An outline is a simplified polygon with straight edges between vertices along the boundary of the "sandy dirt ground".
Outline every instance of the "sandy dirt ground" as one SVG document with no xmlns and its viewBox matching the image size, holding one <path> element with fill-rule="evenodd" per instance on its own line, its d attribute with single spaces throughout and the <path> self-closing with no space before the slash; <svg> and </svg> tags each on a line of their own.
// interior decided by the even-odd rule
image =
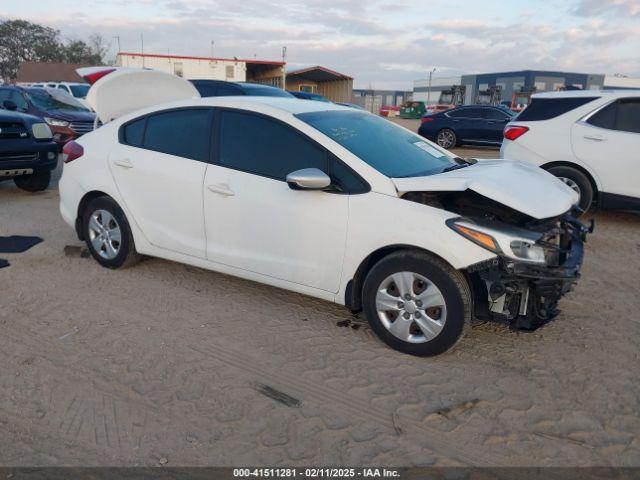
<svg viewBox="0 0 640 480">
<path fill-rule="evenodd" d="M 57 189 L 30 195 L 5 182 L 0 184 L 0 234 L 40 235 L 45 241 L 23 254 L 0 254 L 12 263 L 0 273 L 0 465 L 218 465 L 378 465 L 401 466 L 452 465 L 640 465 L 640 285 L 640 216 L 620 213 L 597 213 L 597 229 L 588 242 L 583 277 L 576 289 L 561 302 L 562 314 L 552 323 L 532 334 L 517 333 L 497 323 L 476 324 L 454 350 L 437 358 L 419 359 L 397 353 L 384 346 L 361 320 L 340 306 L 293 293 L 164 260 L 148 259 L 130 270 L 110 271 L 72 251 L 65 254 L 64 247 L 82 245 L 59 216 Z"/>
</svg>

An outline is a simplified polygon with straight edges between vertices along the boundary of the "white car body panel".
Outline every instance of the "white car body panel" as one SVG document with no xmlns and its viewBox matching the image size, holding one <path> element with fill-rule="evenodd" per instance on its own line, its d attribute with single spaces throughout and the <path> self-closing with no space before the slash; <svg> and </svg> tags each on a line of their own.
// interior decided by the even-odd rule
<svg viewBox="0 0 640 480">
<path fill-rule="evenodd" d="M 394 178 L 393 181 L 400 193 L 412 191 L 463 191 L 469 189 L 537 219 L 551 218 L 567 211 L 578 201 L 578 194 L 547 172 L 522 162 L 495 160 L 480 160 L 474 165 L 440 174 L 421 177 L 401 178 Z"/>
<path fill-rule="evenodd" d="M 109 156 L 109 167 L 124 203 L 132 213 L 149 242 L 154 246 L 202 258 L 206 256 L 204 226 L 202 222 L 203 208 L 202 182 L 206 168 L 206 163 L 126 145 L 117 144 L 112 150 Z"/>
<path fill-rule="evenodd" d="M 137 110 L 121 102 L 110 106 L 106 99 L 114 99 L 115 88 L 92 88 L 94 106 L 103 119 L 118 118 L 79 139 L 85 155 L 65 165 L 60 185 L 60 209 L 65 222 L 74 226 L 83 196 L 90 192 L 104 192 L 116 201 L 128 219 L 138 252 L 222 272 L 344 304 L 347 286 L 361 263 L 372 253 L 382 248 L 401 245 L 431 251 L 458 270 L 492 258 L 496 255 L 471 242 L 449 228 L 445 222 L 457 214 L 400 198 L 398 191 L 453 188 L 477 188 L 479 193 L 504 200 L 537 218 L 557 215 L 570 208 L 573 197 L 571 191 L 545 173 L 520 165 L 501 162 L 485 162 L 443 175 L 413 179 L 390 179 L 317 130 L 295 117 L 296 113 L 329 110 L 352 110 L 334 104 L 273 97 L 240 97 L 186 98 Z M 291 190 L 286 183 L 220 166 L 123 145 L 118 142 L 118 130 L 125 122 L 147 113 L 186 106 L 220 106 L 258 112 L 285 122 L 323 146 L 364 178 L 372 189 L 368 193 L 345 195 L 316 191 Z M 150 87 L 141 81 L 155 82 L 154 72 L 134 72 L 136 88 L 126 87 L 129 93 Z M 190 92 L 179 88 L 165 92 L 171 98 Z M 113 75 L 126 75 L 115 72 L 97 81 L 96 87 Z M 136 105 L 153 101 L 153 96 L 146 95 Z"/>
<path fill-rule="evenodd" d="M 330 194 L 320 191 L 304 192 L 293 190 L 284 182 L 215 165 L 209 165 L 205 176 L 204 201 L 208 259 L 217 262 L 296 283 L 314 287 L 334 293 L 338 290 L 347 234 L 349 196 Z M 220 228 L 221 225 L 236 225 L 234 229 Z"/>
<path fill-rule="evenodd" d="M 528 131 L 514 141 L 504 139 L 500 152 L 500 157 L 529 163 L 543 168 L 552 164 L 576 165 L 590 175 L 598 191 L 632 197 L 640 198 L 640 134 L 599 128 L 586 123 L 582 120 L 619 98 L 639 98 L 640 93 L 632 90 L 603 91 L 597 90 L 551 92 L 534 95 L 533 98 L 591 97 L 600 97 L 595 100 L 554 118 L 546 120 L 528 121 L 516 119 L 508 125 L 519 125 L 529 127 Z"/>
<path fill-rule="evenodd" d="M 198 92 L 190 82 L 171 74 L 151 70 L 119 69 L 103 77 L 92 85 L 87 95 L 86 101 L 95 112 L 100 120 L 104 123 L 111 121 L 123 115 L 143 108 L 177 100 L 201 98 Z"/>
</svg>

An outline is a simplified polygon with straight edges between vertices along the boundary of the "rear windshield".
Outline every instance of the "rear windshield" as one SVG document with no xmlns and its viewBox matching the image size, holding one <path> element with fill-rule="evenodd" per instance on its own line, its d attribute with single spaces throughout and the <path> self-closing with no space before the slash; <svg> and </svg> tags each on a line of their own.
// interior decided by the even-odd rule
<svg viewBox="0 0 640 480">
<path fill-rule="evenodd" d="M 87 85 L 70 85 L 70 88 L 72 93 L 74 97 L 79 98 L 85 98 L 91 86 Z"/>
<path fill-rule="evenodd" d="M 551 119 L 566 113 L 599 98 L 600 97 L 565 97 L 561 98 L 533 98 L 531 102 L 517 117 L 515 121 L 534 121 Z"/>
<path fill-rule="evenodd" d="M 402 128 L 385 119 L 368 113 L 354 110 L 348 111 L 341 110 L 304 113 L 296 116 L 333 140 L 386 176 L 391 178 L 424 176 L 443 172 L 448 167 L 455 165 L 453 158 L 421 137 Z"/>
</svg>

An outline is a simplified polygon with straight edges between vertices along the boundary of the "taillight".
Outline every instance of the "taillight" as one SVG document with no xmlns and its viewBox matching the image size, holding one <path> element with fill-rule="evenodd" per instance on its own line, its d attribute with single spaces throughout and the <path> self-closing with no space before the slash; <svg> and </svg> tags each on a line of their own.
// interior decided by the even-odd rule
<svg viewBox="0 0 640 480">
<path fill-rule="evenodd" d="M 511 141 L 515 140 L 521 136 L 529 130 L 529 128 L 525 126 L 515 125 L 510 126 L 506 126 L 503 133 L 505 139 L 511 140 Z"/>
<path fill-rule="evenodd" d="M 74 141 L 69 141 L 64 145 L 63 150 L 63 162 L 68 163 L 82 156 L 84 153 L 83 147 L 79 144 Z"/>
<path fill-rule="evenodd" d="M 421 118 L 421 123 L 425 123 L 434 121 L 434 119 L 433 118 L 429 116 L 426 116 Z"/>
<path fill-rule="evenodd" d="M 115 71 L 115 68 L 110 68 L 112 69 L 108 69 L 102 70 L 88 74 L 83 77 L 85 81 L 91 85 L 92 85 L 96 82 L 101 78 L 114 71 Z"/>
</svg>

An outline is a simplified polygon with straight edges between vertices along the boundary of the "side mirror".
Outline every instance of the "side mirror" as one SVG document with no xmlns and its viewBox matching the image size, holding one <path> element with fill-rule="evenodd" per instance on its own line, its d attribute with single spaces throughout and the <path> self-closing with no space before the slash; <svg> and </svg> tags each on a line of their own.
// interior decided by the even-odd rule
<svg viewBox="0 0 640 480">
<path fill-rule="evenodd" d="M 18 110 L 17 109 L 17 104 L 14 102 L 10 100 L 4 100 L 3 103 L 3 108 L 7 110 L 14 111 Z"/>
<path fill-rule="evenodd" d="M 321 190 L 330 186 L 331 182 L 330 177 L 325 173 L 319 169 L 315 168 L 307 168 L 305 169 L 297 170 L 287 175 L 286 180 L 290 188 L 297 190 Z"/>
</svg>

